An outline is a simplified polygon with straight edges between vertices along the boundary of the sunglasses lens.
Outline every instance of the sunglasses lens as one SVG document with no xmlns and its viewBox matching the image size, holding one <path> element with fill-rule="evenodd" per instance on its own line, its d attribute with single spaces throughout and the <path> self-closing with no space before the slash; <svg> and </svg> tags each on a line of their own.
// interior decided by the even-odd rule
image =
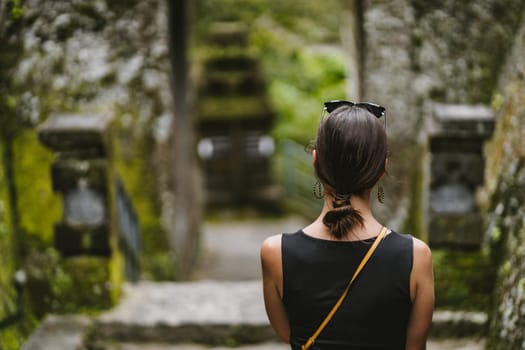
<svg viewBox="0 0 525 350">
<path fill-rule="evenodd" d="M 334 101 L 329 101 L 324 103 L 324 106 L 327 112 L 330 113 L 332 112 L 338 108 L 344 105 L 352 106 L 356 105 L 353 102 L 341 100 L 332 100 Z"/>
<path fill-rule="evenodd" d="M 377 105 L 367 104 L 366 107 L 367 110 L 373 114 L 378 118 L 382 117 L 384 115 L 385 109 L 384 107 Z"/>
<path fill-rule="evenodd" d="M 329 113 L 331 113 L 338 108 L 344 105 L 353 106 L 355 105 L 368 111 L 378 118 L 380 118 L 385 115 L 385 108 L 379 105 L 371 103 L 366 102 L 360 103 L 354 103 L 349 101 L 339 100 L 329 101 L 324 103 L 324 109 Z"/>
</svg>

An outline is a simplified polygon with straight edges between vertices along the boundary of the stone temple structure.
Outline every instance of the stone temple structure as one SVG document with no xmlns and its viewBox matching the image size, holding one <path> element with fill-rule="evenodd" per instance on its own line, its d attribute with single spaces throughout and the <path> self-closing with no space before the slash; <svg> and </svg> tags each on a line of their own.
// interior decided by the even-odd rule
<svg viewBox="0 0 525 350">
<path fill-rule="evenodd" d="M 249 50 L 247 42 L 247 29 L 242 23 L 217 23 L 210 28 L 209 41 L 200 79 L 196 106 L 198 139 L 198 150 L 204 176 L 207 203 L 212 205 L 223 204 L 238 206 L 247 204 L 266 203 L 276 200 L 276 193 L 272 186 L 270 158 L 274 151 L 274 142 L 270 134 L 273 123 L 274 116 L 266 95 L 266 85 L 259 67 L 258 59 Z"/>
<path fill-rule="evenodd" d="M 484 142 L 492 135 L 494 120 L 493 111 L 485 106 L 451 105 L 435 104 L 433 108 L 433 114 L 428 124 L 428 142 L 430 154 L 428 163 L 429 183 L 428 218 L 429 242 L 433 247 L 442 246 L 459 246 L 475 248 L 479 248 L 483 240 L 483 221 L 479 206 L 476 202 L 476 192 L 484 182 L 484 163 L 483 150 Z"/>
</svg>

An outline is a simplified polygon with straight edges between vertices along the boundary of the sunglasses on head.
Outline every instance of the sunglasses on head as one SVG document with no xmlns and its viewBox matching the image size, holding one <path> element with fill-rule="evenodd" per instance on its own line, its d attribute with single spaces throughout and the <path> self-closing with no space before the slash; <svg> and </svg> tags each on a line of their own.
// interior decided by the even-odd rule
<svg viewBox="0 0 525 350">
<path fill-rule="evenodd" d="M 359 108 L 363 108 L 378 118 L 385 117 L 384 121 L 384 125 L 386 129 L 386 109 L 383 107 L 377 104 L 366 102 L 361 102 L 355 103 L 350 101 L 340 100 L 333 100 L 331 101 L 324 102 L 323 114 L 321 120 L 324 118 L 324 113 L 326 110 L 329 114 L 341 106 L 351 106 L 349 107 L 355 106 Z"/>
</svg>

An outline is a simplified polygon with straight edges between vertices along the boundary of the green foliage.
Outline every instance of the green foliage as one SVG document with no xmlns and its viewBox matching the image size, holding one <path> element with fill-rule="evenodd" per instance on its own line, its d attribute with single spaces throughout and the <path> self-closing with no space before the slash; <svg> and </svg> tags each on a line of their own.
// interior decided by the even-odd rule
<svg viewBox="0 0 525 350">
<path fill-rule="evenodd" d="M 32 249 L 26 258 L 23 267 L 28 276 L 26 291 L 27 301 L 30 310 L 39 318 L 48 313 L 74 313 L 79 312 L 92 313 L 110 307 L 116 300 L 113 293 L 120 288 L 118 280 L 115 282 L 114 274 L 111 270 L 115 264 L 117 269 L 122 269 L 115 259 L 84 256 L 68 258 L 64 258 L 53 248 L 45 249 Z"/>
<path fill-rule="evenodd" d="M 300 33 L 306 38 L 313 41 L 332 41 L 337 40 L 339 25 L 339 13 L 342 6 L 340 0 L 301 0 L 299 7 L 297 2 L 276 0 L 244 0 L 241 6 L 237 0 L 202 0 L 197 3 L 195 14 L 195 25 L 198 35 L 205 35 L 210 24 L 217 21 L 239 21 L 250 24 L 264 16 L 269 16 L 276 20 L 277 24 L 291 31 Z"/>
<path fill-rule="evenodd" d="M 8 3 L 11 7 L 10 12 L 11 17 L 15 20 L 21 19 L 25 11 L 21 4 L 21 0 L 11 0 L 13 1 L 8 1 Z"/>
<path fill-rule="evenodd" d="M 230 348 L 238 347 L 239 345 L 239 341 L 233 337 L 226 337 L 228 338 L 224 339 L 224 345 L 227 347 L 232 347 Z"/>
<path fill-rule="evenodd" d="M 17 295 L 14 286 L 13 280 L 15 269 L 13 253 L 13 237 L 8 215 L 9 211 L 6 189 L 5 177 L 3 171 L 3 167 L 0 167 L 0 320 L 4 320 L 7 317 L 16 313 L 19 307 L 17 304 Z M 16 350 L 20 348 L 24 340 L 34 327 L 35 321 L 29 310 L 24 316 L 21 322 L 14 323 L 5 328 L 0 329 L 0 349 L 7 350 Z M 0 145 L 0 160 L 3 153 Z"/>
<path fill-rule="evenodd" d="M 487 311 L 489 303 L 493 280 L 490 276 L 491 270 L 489 259 L 486 255 L 478 251 L 469 252 L 461 251 L 439 250 L 433 250 L 433 256 L 436 303 L 436 308 Z"/>
<path fill-rule="evenodd" d="M 265 75 L 269 85 L 268 90 L 271 104 L 275 109 L 277 118 L 274 135 L 277 139 L 292 139 L 303 144 L 313 137 L 319 121 L 322 105 L 325 100 L 345 98 L 345 58 L 339 47 L 339 37 L 340 15 L 343 4 L 336 0 L 319 1 L 313 0 L 302 1 L 300 7 L 294 2 L 271 0 L 245 0 L 241 6 L 234 0 L 202 0 L 196 7 L 196 38 L 205 37 L 210 24 L 217 21 L 237 21 L 250 24 L 250 47 L 260 57 Z"/>
<path fill-rule="evenodd" d="M 56 298 L 62 302 L 61 311 L 68 312 L 91 312 L 108 308 L 112 305 L 111 291 L 114 286 L 107 282 L 111 280 L 109 268 L 112 261 L 103 258 L 82 256 L 73 258 L 63 259 L 61 265 L 65 273 L 65 277 L 60 280 L 62 284 L 58 286 L 61 293 Z"/>
<path fill-rule="evenodd" d="M 7 328 L 0 331 L 0 349 L 5 350 L 17 350 L 21 349 L 25 341 L 37 324 L 37 320 L 30 315 L 26 315 L 22 321 L 15 324 Z"/>
<path fill-rule="evenodd" d="M 25 258 L 23 268 L 28 277 L 27 285 L 26 289 L 27 293 L 27 300 L 28 304 L 37 317 L 42 317 L 48 312 L 59 310 L 59 303 L 56 296 L 60 295 L 59 291 L 61 288 L 62 281 L 65 277 L 63 272 L 60 268 L 59 263 L 59 253 L 52 248 L 42 249 L 36 249 L 32 248 Z"/>
<path fill-rule="evenodd" d="M 269 82 L 269 96 L 278 116 L 275 128 L 274 135 L 277 139 L 292 139 L 300 143 L 304 144 L 314 137 L 321 115 L 323 102 L 328 100 L 345 98 L 345 77 L 344 57 L 341 51 L 333 50 L 319 50 L 301 47 L 279 51 L 280 44 L 278 35 L 268 32 L 254 34 L 254 41 L 259 45 L 263 63 Z M 274 52 L 281 52 L 279 56 Z"/>
<path fill-rule="evenodd" d="M 0 212 L 0 291 L 0 320 L 3 320 L 11 314 L 16 311 L 17 306 L 15 301 L 16 295 L 13 286 L 13 272 L 14 274 L 13 260 L 11 256 L 11 242 L 3 212 Z M 17 336 L 16 332 L 0 329 L 0 349 L 13 349 L 17 348 L 16 345 L 20 345 L 17 340 Z M 0 186 L 0 191 L 2 191 L 3 186 Z"/>
<path fill-rule="evenodd" d="M 332 99 L 343 99 L 345 95 L 345 80 L 344 55 L 338 50 L 320 50 L 313 47 L 292 47 L 284 42 L 279 42 L 284 38 L 277 33 L 267 32 L 254 34 L 254 41 L 260 45 L 260 50 L 265 71 L 269 81 L 269 96 L 278 116 L 275 128 L 274 135 L 277 139 L 292 139 L 300 143 L 304 144 L 314 137 L 321 115 L 323 102 Z M 279 50 L 284 47 L 288 48 Z"/>
</svg>

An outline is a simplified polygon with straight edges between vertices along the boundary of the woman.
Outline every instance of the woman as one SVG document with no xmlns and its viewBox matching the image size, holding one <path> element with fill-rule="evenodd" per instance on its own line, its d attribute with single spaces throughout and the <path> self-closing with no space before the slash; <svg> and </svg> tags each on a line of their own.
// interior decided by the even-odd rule
<svg viewBox="0 0 525 350">
<path fill-rule="evenodd" d="M 297 233 L 272 236 L 265 240 L 261 248 L 261 258 L 263 273 L 263 287 L 266 310 L 271 324 L 281 340 L 291 344 L 292 349 L 300 349 L 316 331 L 341 296 L 358 265 L 381 232 L 377 247 L 352 285 L 341 305 L 313 343 L 312 349 L 330 350 L 335 349 L 425 349 L 427 336 L 432 317 L 434 298 L 432 259 L 429 247 L 418 239 L 386 229 L 374 218 L 370 204 L 370 193 L 385 174 L 387 162 L 387 147 L 385 127 L 381 121 L 385 111 L 383 107 L 369 103 L 354 103 L 346 101 L 326 102 L 324 110 L 331 114 L 321 120 L 312 156 L 316 174 L 324 189 L 324 205 L 318 219 Z M 378 198 L 382 202 L 382 190 L 379 185 Z"/>
</svg>

